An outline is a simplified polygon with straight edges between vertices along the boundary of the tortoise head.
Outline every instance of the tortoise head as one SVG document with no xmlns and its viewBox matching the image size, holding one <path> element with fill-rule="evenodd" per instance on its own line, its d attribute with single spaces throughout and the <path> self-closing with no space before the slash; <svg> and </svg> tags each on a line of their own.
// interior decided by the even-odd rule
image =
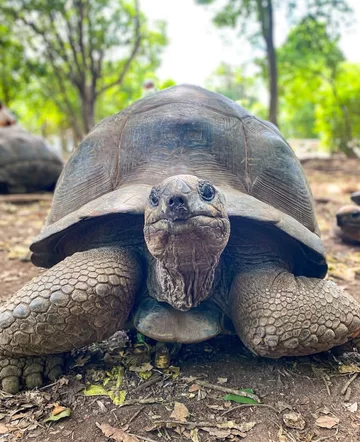
<svg viewBox="0 0 360 442">
<path fill-rule="evenodd" d="M 360 242 L 360 207 L 358 206 L 347 205 L 341 208 L 336 214 L 337 222 L 338 227 L 341 229 L 343 238 L 352 242 Z"/>
<path fill-rule="evenodd" d="M 356 227 L 360 229 L 360 207 L 358 206 L 348 205 L 343 207 L 338 211 L 336 215 L 337 221 L 337 225 L 340 227 L 352 226 Z"/>
<path fill-rule="evenodd" d="M 179 310 L 187 310 L 198 305 L 202 301 L 210 295 L 216 269 L 220 256 L 228 241 L 230 233 L 230 225 L 225 205 L 225 199 L 221 192 L 210 182 L 190 175 L 178 175 L 166 179 L 158 185 L 152 188 L 145 211 L 144 237 L 149 251 L 156 260 L 150 275 L 150 292 L 160 301 L 165 301 Z"/>
</svg>

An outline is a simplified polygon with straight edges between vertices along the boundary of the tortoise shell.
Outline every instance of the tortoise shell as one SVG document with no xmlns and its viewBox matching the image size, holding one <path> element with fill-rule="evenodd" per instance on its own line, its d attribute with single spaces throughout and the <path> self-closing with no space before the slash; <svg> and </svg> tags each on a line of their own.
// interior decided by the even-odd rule
<svg viewBox="0 0 360 442">
<path fill-rule="evenodd" d="M 111 214 L 142 214 L 152 187 L 167 177 L 180 174 L 194 175 L 201 179 L 210 180 L 225 195 L 230 222 L 235 222 L 237 217 L 243 217 L 275 226 L 297 241 L 304 250 L 304 258 L 315 265 L 314 275 L 323 276 L 326 271 L 324 253 L 315 216 L 311 191 L 299 161 L 289 145 L 275 126 L 252 115 L 233 101 L 223 96 L 195 86 L 181 85 L 164 90 L 136 102 L 123 111 L 100 122 L 83 141 L 67 163 L 58 181 L 51 210 L 44 228 L 31 247 L 34 264 L 45 266 L 52 265 L 62 258 L 54 258 L 54 241 L 68 232 L 70 228 L 92 218 L 96 218 L 99 223 L 103 216 Z"/>
<path fill-rule="evenodd" d="M 34 192 L 44 190 L 53 190 L 63 168 L 63 163 L 60 157 L 50 148 L 42 137 L 32 134 L 28 132 L 20 126 L 14 124 L 6 127 L 0 127 L 0 193 L 7 193 Z M 3 192 L 1 191 L 1 187 L 5 188 Z"/>
</svg>

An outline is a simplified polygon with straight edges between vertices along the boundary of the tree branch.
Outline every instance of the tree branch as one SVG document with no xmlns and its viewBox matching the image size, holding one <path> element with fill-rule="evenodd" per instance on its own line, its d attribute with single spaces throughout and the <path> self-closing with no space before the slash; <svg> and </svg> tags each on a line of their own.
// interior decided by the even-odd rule
<svg viewBox="0 0 360 442">
<path fill-rule="evenodd" d="M 135 19 L 134 17 L 135 25 L 135 42 L 131 53 L 125 64 L 123 69 L 118 79 L 111 83 L 101 88 L 96 94 L 97 96 L 103 93 L 107 90 L 117 85 L 121 85 L 134 59 L 135 58 L 140 47 L 141 39 L 142 39 L 140 29 L 140 15 L 139 4 L 138 0 L 135 0 Z"/>
<path fill-rule="evenodd" d="M 84 26 L 85 14 L 84 10 L 85 8 L 90 9 L 88 8 L 88 4 L 87 0 L 85 6 L 83 0 L 79 0 L 78 2 L 79 6 L 78 5 L 79 11 L 78 21 L 79 35 L 79 44 L 80 50 L 82 57 L 83 65 L 86 73 L 88 66 L 86 54 L 84 44 Z M 92 60 L 92 54 L 90 51 L 90 57 Z M 76 1 L 75 4 L 77 3 Z"/>
<path fill-rule="evenodd" d="M 85 82 L 86 84 L 85 75 L 85 71 L 82 65 L 81 67 L 78 58 L 78 52 L 76 48 L 74 38 L 73 40 L 73 35 L 77 35 L 73 28 L 70 20 L 66 13 L 65 9 L 62 14 L 66 25 L 68 38 L 69 43 L 74 61 L 78 72 L 80 77 L 80 80 L 78 86 L 80 93 L 82 94 L 86 93 L 85 88 Z M 77 2 L 74 6 L 78 6 Z"/>
</svg>

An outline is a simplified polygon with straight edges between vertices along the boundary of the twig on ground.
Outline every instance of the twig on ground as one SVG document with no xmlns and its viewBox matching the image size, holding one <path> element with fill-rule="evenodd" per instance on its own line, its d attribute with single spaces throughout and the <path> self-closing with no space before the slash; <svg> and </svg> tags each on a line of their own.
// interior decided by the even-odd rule
<svg viewBox="0 0 360 442">
<path fill-rule="evenodd" d="M 245 397 L 252 399 L 257 402 L 260 402 L 260 398 L 256 395 L 252 393 L 247 392 L 229 388 L 214 384 L 211 384 L 205 381 L 197 380 L 193 381 L 198 385 L 201 386 L 214 390 L 220 391 L 224 393 L 232 394 Z"/>
<path fill-rule="evenodd" d="M 188 429 L 193 429 L 199 427 L 209 427 L 214 428 L 214 427 L 218 428 L 222 428 L 222 424 L 225 422 L 216 422 L 218 421 L 210 422 L 202 421 L 198 422 L 180 421 L 171 420 L 163 419 L 165 420 L 160 419 L 162 420 L 157 420 L 152 423 L 155 425 L 167 425 L 171 427 L 184 426 Z M 240 426 L 239 425 L 234 423 L 235 422 L 227 421 L 225 423 L 229 423 L 233 424 L 228 428 L 232 428 L 236 429 Z"/>
<path fill-rule="evenodd" d="M 137 412 L 135 413 L 134 414 L 129 420 L 127 423 L 127 425 L 128 425 L 135 420 L 138 416 L 144 409 L 146 407 L 142 406 L 139 410 L 135 411 Z"/>
<path fill-rule="evenodd" d="M 257 403 L 259 404 L 242 404 L 231 408 L 227 410 L 220 414 L 220 416 L 224 416 L 229 413 L 237 409 L 245 408 L 250 407 L 264 407 L 268 408 L 272 410 L 276 413 L 279 413 L 279 410 L 272 406 L 267 404 Z"/>
<path fill-rule="evenodd" d="M 349 385 L 349 387 L 347 389 L 344 399 L 345 402 L 349 402 L 350 400 L 352 389 Z"/>
<path fill-rule="evenodd" d="M 133 405 L 142 404 L 146 404 L 159 403 L 164 402 L 164 399 L 159 397 L 157 398 L 152 398 L 136 399 L 128 400 L 119 405 L 118 407 L 123 407 Z"/>
<path fill-rule="evenodd" d="M 161 374 L 157 374 L 153 375 L 146 381 L 142 383 L 133 389 L 132 392 L 137 392 L 154 384 L 162 380 L 163 379 L 163 375 Z"/>
<path fill-rule="evenodd" d="M 323 374 L 322 372 L 321 377 L 325 385 L 328 395 L 331 396 L 331 394 L 329 386 L 328 381 L 324 373 Z"/>
<path fill-rule="evenodd" d="M 356 379 L 359 374 L 360 373 L 354 373 L 351 377 L 345 384 L 342 390 L 341 389 L 341 394 L 345 395 L 348 388 L 352 382 Z"/>
</svg>

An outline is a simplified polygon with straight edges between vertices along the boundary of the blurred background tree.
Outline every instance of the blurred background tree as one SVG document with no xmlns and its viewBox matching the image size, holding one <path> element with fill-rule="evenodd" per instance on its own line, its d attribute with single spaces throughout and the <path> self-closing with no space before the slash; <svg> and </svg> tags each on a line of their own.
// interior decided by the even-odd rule
<svg viewBox="0 0 360 442">
<path fill-rule="evenodd" d="M 0 26 L 0 97 L 13 111 L 25 127 L 46 137 L 53 136 L 65 146 L 68 139 L 75 145 L 101 119 L 122 109 L 143 96 L 143 82 L 149 79 L 154 81 L 158 90 L 176 84 L 170 79 L 161 81 L 158 74 L 168 42 L 166 22 L 152 20 L 151 8 L 147 9 L 149 18 L 140 10 L 138 0 L 0 0 L 0 15 L 4 18 Z M 281 2 L 272 0 L 189 0 L 193 7 L 203 11 L 197 4 L 212 4 L 210 16 L 218 27 L 235 30 L 237 37 L 231 37 L 249 41 L 254 52 L 236 65 L 229 57 L 207 74 L 201 85 L 227 96 L 261 118 L 269 119 L 280 127 L 286 137 L 319 139 L 330 151 L 341 151 L 350 156 L 356 156 L 360 134 L 359 111 L 360 93 L 359 64 L 348 62 L 339 45 L 340 30 L 345 18 L 351 17 L 348 0 L 288 0 Z M 188 61 L 189 47 L 184 45 L 183 67 L 187 72 L 196 73 L 196 67 Z M 275 48 L 274 35 L 275 25 L 281 27 L 282 44 Z M 168 60 L 179 59 L 178 51 L 167 52 Z M 181 23 L 181 44 L 187 31 L 186 23 Z M 212 56 L 211 48 L 205 48 L 200 58 Z M 153 4 L 158 0 L 144 0 L 142 6 Z M 158 9 L 168 7 L 159 0 Z"/>
<path fill-rule="evenodd" d="M 279 82 L 279 90 L 282 119 L 282 129 L 286 136 L 297 138 L 310 138 L 319 137 L 323 132 L 323 141 L 334 150 L 341 150 L 349 156 L 356 156 L 351 144 L 356 115 L 350 108 L 351 104 L 351 92 L 354 93 L 352 99 L 356 101 L 355 97 L 360 95 L 356 91 L 349 67 L 346 68 L 345 58 L 338 45 L 339 35 L 329 31 L 329 26 L 312 16 L 308 16 L 292 29 L 285 42 L 278 50 Z M 350 86 L 345 97 L 344 84 L 350 81 Z M 323 108 L 326 101 L 326 109 Z"/>
<path fill-rule="evenodd" d="M 266 54 L 266 65 L 269 95 L 270 99 L 269 104 L 268 119 L 278 126 L 278 65 L 274 39 L 275 21 L 276 13 L 281 9 L 286 8 L 289 18 L 296 21 L 296 15 L 299 5 L 303 3 L 299 0 L 287 0 L 282 2 L 278 2 L 273 0 L 227 0 L 225 6 L 214 16 L 214 23 L 218 26 L 223 27 L 229 26 L 234 28 L 238 27 L 241 34 L 247 34 L 255 46 L 261 45 Z M 314 17 L 324 19 L 329 23 L 336 25 L 338 20 L 342 18 L 340 14 L 348 14 L 351 10 L 345 0 L 306 0 L 306 13 Z M 217 0 L 195 0 L 200 4 L 211 4 Z M 255 33 L 251 25 L 249 30 L 249 24 L 258 24 Z"/>
<path fill-rule="evenodd" d="M 266 107 L 259 99 L 259 91 L 262 87 L 260 80 L 257 76 L 249 76 L 245 75 L 245 67 L 234 67 L 227 63 L 223 62 L 219 66 L 207 79 L 205 86 L 211 90 L 224 95 L 233 100 L 239 103 L 242 107 L 246 108 L 249 112 L 256 114 L 258 117 L 266 119 L 267 117 L 267 111 Z"/>
<path fill-rule="evenodd" d="M 0 98 L 9 106 L 14 99 L 19 90 L 23 85 L 23 81 L 27 79 L 26 72 L 26 66 L 24 62 L 24 48 L 11 34 L 7 26 L 0 24 Z"/>
<path fill-rule="evenodd" d="M 0 5 L 12 34 L 12 39 L 8 44 L 8 53 L 15 49 L 23 52 L 24 56 L 15 55 L 17 61 L 23 60 L 23 65 L 18 68 L 20 82 L 27 82 L 27 96 L 30 90 L 33 95 L 32 110 L 38 119 L 37 108 L 44 114 L 44 108 L 53 116 L 54 125 L 71 126 L 76 140 L 80 140 L 94 126 L 97 115 L 101 118 L 109 113 L 104 103 L 112 101 L 109 95 L 116 96 L 117 111 L 127 105 L 129 101 L 140 96 L 142 77 L 146 73 L 154 71 L 158 65 L 161 51 L 167 42 L 164 23 L 158 23 L 155 30 L 149 29 L 146 18 L 139 10 L 138 0 L 2 0 Z M 126 102 L 119 104 L 120 98 L 117 94 L 120 86 L 122 93 L 127 88 Z M 21 94 L 13 81 L 14 89 L 18 100 Z M 31 76 L 30 84 L 25 78 L 24 73 Z M 31 110 L 26 109 L 27 116 L 31 118 Z M 11 102 L 15 100 L 7 92 Z M 137 85 L 137 92 L 134 87 L 134 80 Z M 7 60 L 4 65 L 10 66 Z"/>
<path fill-rule="evenodd" d="M 360 65 L 356 64 L 343 62 L 340 65 L 332 81 L 324 81 L 318 91 L 318 99 L 315 110 L 315 128 L 325 145 L 332 151 L 340 151 L 351 157 L 357 157 L 355 149 L 360 149 Z"/>
</svg>

